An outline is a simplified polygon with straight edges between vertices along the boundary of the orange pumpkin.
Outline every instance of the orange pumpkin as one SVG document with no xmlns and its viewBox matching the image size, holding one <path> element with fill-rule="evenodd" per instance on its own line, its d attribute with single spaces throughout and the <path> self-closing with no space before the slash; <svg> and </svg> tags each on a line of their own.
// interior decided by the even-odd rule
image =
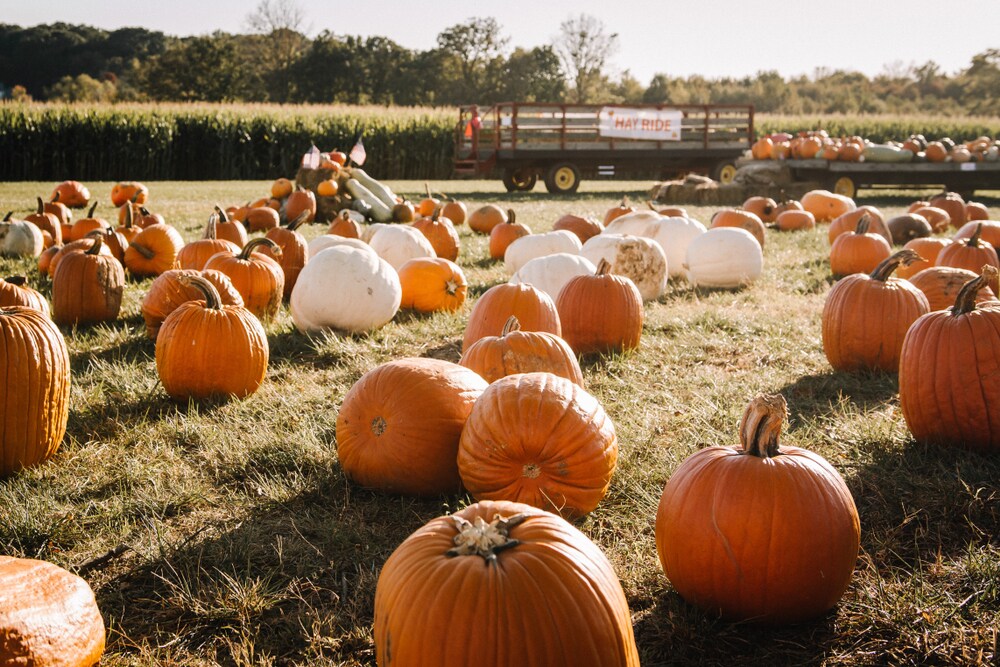
<svg viewBox="0 0 1000 667">
<path fill-rule="evenodd" d="M 34 224 L 44 233 L 48 234 L 46 241 L 45 247 L 49 247 L 62 244 L 63 240 L 62 235 L 62 227 L 60 219 L 53 213 L 47 212 L 41 197 L 37 197 L 37 205 L 36 212 L 25 217 L 25 220 Z"/>
<path fill-rule="evenodd" d="M 265 245 L 269 246 L 273 255 L 278 256 L 282 253 L 277 243 L 267 237 L 253 239 L 247 243 L 239 253 L 223 252 L 216 254 L 205 263 L 204 270 L 215 269 L 227 275 L 243 298 L 246 309 L 260 319 L 272 319 L 276 314 L 283 298 L 284 276 L 282 268 L 271 256 L 253 252 L 258 246 Z"/>
<path fill-rule="evenodd" d="M 803 195 L 800 201 L 803 209 L 812 212 L 817 222 L 829 222 L 846 213 L 855 210 L 856 206 L 851 199 L 823 190 L 812 190 Z"/>
<path fill-rule="evenodd" d="M 758 196 L 754 196 L 746 200 L 742 205 L 742 209 L 757 216 L 763 222 L 774 222 L 776 214 L 777 204 L 774 200 L 768 197 Z"/>
<path fill-rule="evenodd" d="M 776 225 L 779 230 L 784 231 L 790 231 L 807 230 L 815 228 L 816 224 L 813 214 L 802 210 L 787 210 L 780 213 L 776 216 Z"/>
<path fill-rule="evenodd" d="M 566 230 L 575 234 L 583 244 L 591 238 L 601 233 L 603 227 L 599 222 L 594 219 L 570 214 L 566 214 L 559 218 L 553 225 L 553 231 Z"/>
<path fill-rule="evenodd" d="M 606 227 L 611 222 L 617 218 L 636 211 L 635 207 L 630 204 L 628 196 L 625 196 L 618 205 L 609 209 L 606 213 L 603 220 L 603 225 Z"/>
<path fill-rule="evenodd" d="M 245 224 L 248 232 L 266 232 L 279 226 L 280 222 L 280 218 L 278 212 L 265 205 L 252 208 L 246 213 Z"/>
<path fill-rule="evenodd" d="M 423 217 L 413 222 L 411 226 L 421 232 L 430 243 L 434 250 L 437 257 L 443 258 L 453 262 L 457 260 L 460 246 L 459 236 L 451 220 L 442 214 L 442 208 L 437 208 L 430 217 Z"/>
<path fill-rule="evenodd" d="M 141 211 L 136 215 L 132 205 L 123 205 L 120 209 L 120 213 L 119 217 L 120 223 L 115 232 L 121 234 L 130 244 L 141 231 L 142 227 L 135 225 L 136 218 L 142 216 Z"/>
<path fill-rule="evenodd" d="M 233 286 L 228 276 L 216 270 L 200 271 L 189 269 L 172 269 L 156 277 L 142 301 L 141 310 L 148 338 L 155 340 L 164 319 L 179 306 L 185 302 L 204 298 L 203 293 L 194 286 L 181 280 L 183 276 L 199 275 L 213 284 L 218 292 L 223 305 L 243 306 L 243 299 Z"/>
<path fill-rule="evenodd" d="M 329 179 L 319 183 L 316 188 L 316 193 L 318 196 L 329 197 L 335 197 L 339 192 L 339 185 L 337 181 L 333 179 Z"/>
<path fill-rule="evenodd" d="M 293 221 L 286 227 L 276 227 L 268 231 L 265 237 L 277 244 L 278 252 L 274 252 L 268 244 L 261 247 L 261 253 L 275 260 L 281 268 L 284 278 L 284 284 L 282 290 L 282 299 L 288 300 L 301 272 L 308 260 L 309 254 L 307 241 L 297 229 L 305 222 L 307 216 L 301 215 L 298 219 Z"/>
<path fill-rule="evenodd" d="M 840 371 L 855 371 L 865 369 L 878 369 L 893 373 L 898 370 L 900 349 L 909 326 L 930 309 L 929 302 L 923 293 L 906 280 L 890 277 L 897 266 L 920 259 L 915 251 L 904 249 L 884 260 L 869 274 L 855 273 L 836 283 L 827 295 L 822 315 L 822 342 L 825 355 L 833 368 Z"/>
<path fill-rule="evenodd" d="M 998 270 L 986 265 L 981 273 L 962 287 L 951 308 L 930 312 L 913 324 L 904 342 L 899 372 L 900 405 L 908 428 L 917 442 L 948 446 L 957 446 L 992 454 L 1000 450 L 1000 421 L 996 417 L 1000 412 L 1000 373 L 996 372 L 996 360 L 1000 358 L 1000 302 L 977 305 L 977 294 L 987 285 L 997 283 Z"/>
<path fill-rule="evenodd" d="M 490 257 L 493 259 L 503 259 L 506 251 L 507 247 L 517 239 L 531 234 L 531 230 L 525 225 L 516 221 L 515 214 L 512 209 L 508 209 L 506 221 L 495 226 L 490 233 L 489 248 Z"/>
<path fill-rule="evenodd" d="M 950 215 L 944 210 L 936 207 L 928 206 L 916 208 L 911 214 L 922 216 L 930 225 L 934 233 L 941 233 L 947 231 L 951 224 Z"/>
<path fill-rule="evenodd" d="M 930 206 L 938 208 L 947 212 L 949 216 L 951 226 L 956 229 L 960 229 L 967 221 L 966 214 L 966 204 L 962 196 L 957 193 L 946 191 L 930 198 L 929 202 Z"/>
<path fill-rule="evenodd" d="M 451 221 L 455 226 L 459 226 L 465 223 L 468 217 L 468 209 L 464 202 L 451 198 L 447 198 L 440 214 Z"/>
<path fill-rule="evenodd" d="M 111 196 L 112 205 L 116 207 L 120 207 L 127 203 L 133 203 L 138 205 L 142 205 L 146 203 L 148 195 L 148 187 L 139 182 L 119 182 L 112 187 Z"/>
<path fill-rule="evenodd" d="M 177 268 L 201 271 L 204 267 L 206 262 L 214 255 L 220 252 L 238 253 L 241 247 L 228 240 L 216 238 L 216 231 L 218 219 L 217 214 L 212 214 L 209 218 L 202 238 L 188 243 L 181 248 L 177 255 Z"/>
<path fill-rule="evenodd" d="M 478 500 L 506 500 L 525 503 L 574 520 L 593 511 L 606 493 L 617 463 L 618 449 L 614 426 L 597 400 L 571 380 L 545 372 L 532 372 L 507 376 L 494 381 L 477 400 L 462 432 L 457 459 L 463 485 Z"/>
<path fill-rule="evenodd" d="M 470 229 L 478 233 L 488 235 L 496 225 L 506 222 L 507 218 L 506 212 L 498 206 L 494 204 L 487 204 L 475 210 L 469 215 L 468 222 Z"/>
<path fill-rule="evenodd" d="M 56 186 L 50 198 L 51 202 L 58 202 L 70 208 L 82 208 L 86 207 L 90 199 L 90 192 L 85 186 L 76 181 L 69 180 L 61 183 Z"/>
<path fill-rule="evenodd" d="M 395 205 L 392 209 L 392 221 L 395 222 L 407 223 L 415 221 L 416 216 L 416 210 L 411 201 L 403 200 Z"/>
<path fill-rule="evenodd" d="M 0 556 L 0 635 L 4 640 L 0 645 L 0 664 L 33 667 L 90 667 L 99 663 L 105 648 L 105 626 L 92 589 L 84 579 L 54 564 L 39 560 Z"/>
<path fill-rule="evenodd" d="M 733 227 L 743 229 L 749 232 L 758 242 L 763 249 L 765 242 L 765 228 L 761 219 L 755 214 L 748 211 L 733 209 L 720 210 L 712 216 L 710 228 L 727 227 Z"/>
<path fill-rule="evenodd" d="M 143 229 L 130 244 L 125 254 L 125 265 L 134 276 L 155 276 L 175 267 L 178 255 L 184 244 L 179 232 L 170 225 L 162 224 L 155 224 Z"/>
<path fill-rule="evenodd" d="M 528 665 L 571 665 L 575 667 L 638 667 L 639 661 L 627 602 L 614 570 L 600 549 L 570 524 L 554 515 L 523 504 L 483 501 L 452 515 L 435 518 L 406 539 L 391 555 L 380 572 L 375 595 L 373 634 L 378 665 L 400 664 L 415 667 L 485 664 Z"/>
<path fill-rule="evenodd" d="M 491 383 L 502 377 L 519 373 L 538 372 L 548 372 L 570 380 L 579 386 L 584 387 L 582 372 L 574 353 L 567 343 L 557 335 L 545 332 L 521 331 L 519 321 L 511 315 L 499 336 L 487 336 L 478 340 L 463 353 L 459 363 L 473 370 Z"/>
<path fill-rule="evenodd" d="M 992 245 L 995 249 L 1000 247 L 1000 222 L 987 220 L 978 220 L 968 222 L 957 232 L 953 235 L 952 240 L 957 241 L 970 238 L 979 230 L 980 238 L 984 241 Z"/>
<path fill-rule="evenodd" d="M 852 233 L 841 234 L 834 240 L 830 253 L 830 264 L 832 273 L 836 276 L 844 276 L 856 273 L 869 273 L 874 270 L 877 265 L 892 254 L 891 245 L 880 235 L 868 232 L 870 218 L 864 215 L 857 225 L 856 230 Z"/>
<path fill-rule="evenodd" d="M 402 265 L 398 272 L 402 293 L 400 307 L 426 313 L 441 311 L 456 312 L 466 300 L 467 284 L 464 274 L 459 266 L 448 259 L 423 257 L 409 260 Z"/>
<path fill-rule="evenodd" d="M 755 160 L 766 160 L 771 158 L 774 144 L 773 140 L 768 137 L 764 137 L 757 140 L 751 147 L 751 151 L 752 155 Z"/>
<path fill-rule="evenodd" d="M 67 243 L 60 247 L 54 246 L 42 253 L 44 255 L 54 249 L 56 251 L 50 256 L 46 271 L 51 279 L 54 275 L 59 264 L 66 255 L 76 252 L 85 252 L 93 247 L 93 238 L 89 237 L 80 240 Z M 108 256 L 112 256 L 110 248 L 102 243 L 98 253 Z"/>
<path fill-rule="evenodd" d="M 133 224 L 138 227 L 143 229 L 158 224 L 166 224 L 164 217 L 158 213 L 152 213 L 145 207 L 143 206 L 139 208 L 140 214 L 138 218 L 134 218 Z"/>
<path fill-rule="evenodd" d="M 337 418 L 336 437 L 338 458 L 344 474 L 359 485 L 385 492 L 421 496 L 432 496 L 457 492 L 461 486 L 457 461 L 459 439 L 468 416 L 487 384 L 479 375 L 457 364 L 432 358 L 410 358 L 391 361 L 378 366 L 361 377 L 345 395 Z"/>
<path fill-rule="evenodd" d="M 73 223 L 70 234 L 67 240 L 71 241 L 83 239 L 91 232 L 97 230 L 103 231 L 111 228 L 110 223 L 106 219 L 94 217 L 94 213 L 98 203 L 95 201 L 89 210 L 87 216 L 78 220 Z"/>
<path fill-rule="evenodd" d="M 963 286 L 970 281 L 976 278 L 977 274 L 967 269 L 942 266 L 933 266 L 920 271 L 909 279 L 912 284 L 923 292 L 928 300 L 931 312 L 951 308 Z M 979 290 L 974 298 L 977 303 L 995 299 L 996 295 L 988 285 L 984 285 Z"/>
<path fill-rule="evenodd" d="M 219 205 L 215 205 L 215 210 L 218 217 L 215 227 L 216 238 L 230 241 L 238 247 L 241 248 L 247 244 L 248 236 L 246 229 L 242 223 L 232 217 L 226 210 L 222 209 Z"/>
<path fill-rule="evenodd" d="M 432 196 L 430 189 L 429 184 L 425 182 L 425 189 L 426 197 L 416 206 L 416 213 L 423 217 L 429 217 L 433 215 L 434 211 L 440 207 L 440 200 Z"/>
<path fill-rule="evenodd" d="M 331 221 L 327 234 L 340 236 L 348 238 L 361 238 L 361 226 L 351 218 L 348 211 L 344 210 Z"/>
<path fill-rule="evenodd" d="M 936 141 L 928 143 L 924 151 L 926 159 L 930 162 L 935 163 L 944 162 L 948 156 L 948 149 L 940 142 Z"/>
<path fill-rule="evenodd" d="M 180 277 L 202 293 L 203 299 L 183 302 L 164 319 L 157 335 L 155 353 L 157 371 L 162 385 L 171 398 L 182 401 L 215 397 L 244 397 L 256 392 L 265 379 L 269 353 L 267 337 L 261 323 L 245 308 L 223 304 L 214 284 L 202 277 L 196 275 Z"/>
<path fill-rule="evenodd" d="M 298 188 L 287 197 L 284 206 L 284 220 L 291 221 L 296 219 L 304 212 L 309 213 L 305 222 L 312 222 L 315 218 L 317 207 L 316 198 L 312 191 L 300 188 Z"/>
<path fill-rule="evenodd" d="M 870 232 L 875 233 L 883 237 L 891 247 L 893 240 L 892 235 L 880 210 L 873 206 L 866 205 L 840 215 L 832 221 L 828 231 L 829 244 L 833 244 L 836 238 L 842 234 L 855 231 L 860 220 L 864 217 L 868 218 Z"/>
<path fill-rule="evenodd" d="M 982 223 L 980 222 L 970 238 L 958 240 L 942 249 L 936 260 L 937 266 L 946 266 L 956 268 L 963 268 L 975 272 L 980 271 L 984 265 L 1000 268 L 1000 259 L 994 247 L 988 242 L 981 240 Z M 994 292 L 1000 294 L 1000 286 L 993 282 L 991 286 Z"/>
<path fill-rule="evenodd" d="M 668 480 L 660 500 L 655 527 L 657 549 L 664 572 L 681 597 L 711 614 L 734 620 L 761 623 L 793 623 L 816 618 L 837 604 L 850 583 L 859 550 L 860 538 L 859 516 L 850 492 L 837 471 L 825 459 L 805 449 L 779 446 L 779 435 L 788 410 L 782 396 L 762 396 L 753 400 L 740 421 L 740 447 L 710 446 L 690 455 Z"/>
<path fill-rule="evenodd" d="M 953 242 L 949 239 L 930 237 L 911 239 L 902 248 L 916 251 L 919 258 L 911 263 L 899 266 L 896 270 L 896 277 L 908 279 L 925 269 L 935 265 L 937 256 L 944 247 Z"/>
<path fill-rule="evenodd" d="M 50 312 L 48 302 L 42 294 L 27 285 L 27 279 L 23 276 L 12 276 L 0 280 L 0 308 L 5 308 L 13 306 L 21 306 L 38 310 L 47 316 Z"/>
<path fill-rule="evenodd" d="M 977 202 L 967 202 L 965 209 L 967 222 L 969 221 L 990 220 L 990 213 L 988 208 L 984 204 Z"/>
<path fill-rule="evenodd" d="M 561 290 L 556 301 L 556 306 L 562 328 L 562 336 L 577 355 L 626 351 L 637 348 L 640 342 L 644 317 L 642 298 L 635 284 L 627 277 L 611 274 L 608 261 L 602 258 L 594 275 L 581 275 L 570 279 Z"/>
<path fill-rule="evenodd" d="M 561 336 L 561 326 L 555 303 L 547 294 L 528 284 L 521 283 L 515 284 L 503 283 L 492 287 L 482 294 L 471 311 L 463 338 L 462 351 L 466 351 L 472 344 L 483 337 L 500 335 L 506 323 L 511 316 L 516 316 L 523 331 L 544 331 Z"/>
<path fill-rule="evenodd" d="M 91 242 L 91 248 L 85 252 L 75 252 L 64 256 L 53 276 L 52 284 L 53 320 L 60 325 L 88 324 L 113 320 L 118 317 L 124 292 L 125 274 L 121 263 L 113 257 L 101 254 L 102 237 L 99 233 Z"/>
<path fill-rule="evenodd" d="M 282 177 L 277 179 L 272 183 L 271 190 L 272 198 L 279 200 L 285 198 L 291 194 L 294 189 L 294 185 L 291 180 Z"/>
</svg>

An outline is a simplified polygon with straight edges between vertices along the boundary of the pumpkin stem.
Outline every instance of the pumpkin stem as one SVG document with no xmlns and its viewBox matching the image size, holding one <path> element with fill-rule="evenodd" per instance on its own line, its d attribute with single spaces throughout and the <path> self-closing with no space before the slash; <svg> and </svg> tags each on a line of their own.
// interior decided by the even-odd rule
<svg viewBox="0 0 1000 667">
<path fill-rule="evenodd" d="M 744 453 L 762 458 L 771 458 L 780 454 L 779 447 L 779 439 L 783 422 L 787 416 L 787 404 L 783 396 L 779 394 L 770 395 L 762 394 L 753 399 L 742 417 L 739 429 L 742 448 Z"/>
<path fill-rule="evenodd" d="M 134 227 L 134 213 L 132 205 L 127 203 L 123 206 L 126 208 L 125 212 L 124 225 L 123 225 L 125 229 L 130 230 Z"/>
<path fill-rule="evenodd" d="M 36 213 L 40 215 L 44 213 L 44 204 L 42 199 L 39 195 L 36 199 L 37 199 L 37 204 Z"/>
<path fill-rule="evenodd" d="M 237 258 L 248 262 L 255 247 L 262 245 L 267 245 L 275 257 L 280 257 L 282 253 L 280 246 L 270 238 L 262 237 L 251 240 L 247 243 L 237 257 Z"/>
<path fill-rule="evenodd" d="M 428 182 L 425 182 L 425 191 L 427 199 L 433 199 Z"/>
<path fill-rule="evenodd" d="M 293 220 L 287 225 L 287 229 L 294 232 L 296 230 L 308 220 L 310 214 L 308 210 L 301 213 Z"/>
<path fill-rule="evenodd" d="M 224 223 L 229 222 L 229 218 L 227 213 L 225 211 L 220 205 L 216 204 L 213 208 L 217 211 L 219 218 L 219 222 Z"/>
<path fill-rule="evenodd" d="M 955 304 L 951 310 L 952 315 L 957 317 L 968 313 L 976 309 L 976 296 L 982 288 L 988 286 L 997 279 L 998 273 L 997 268 L 990 265 L 984 265 L 980 275 L 963 285 L 956 298 Z"/>
<path fill-rule="evenodd" d="M 432 214 L 431 219 L 434 223 L 438 221 L 443 210 L 443 207 L 439 206 L 436 206 Z"/>
<path fill-rule="evenodd" d="M 507 224 L 512 225 L 516 224 L 516 217 L 515 213 L 513 209 L 507 209 L 507 213 L 508 217 Z"/>
<path fill-rule="evenodd" d="M 19 286 L 24 286 L 27 282 L 25 276 L 12 276 L 4 279 L 4 282 L 14 285 Z"/>
<path fill-rule="evenodd" d="M 870 279 L 882 282 L 886 282 L 900 264 L 908 265 L 913 263 L 922 259 L 918 253 L 911 249 L 904 249 L 895 253 L 878 264 L 870 275 Z"/>
<path fill-rule="evenodd" d="M 857 224 L 856 228 L 855 233 L 859 235 L 863 235 L 868 232 L 871 223 L 871 219 L 868 213 L 865 213 L 861 218 Z"/>
<path fill-rule="evenodd" d="M 141 244 L 133 242 L 129 247 L 134 249 L 143 257 L 148 260 L 152 260 L 155 256 L 155 252 L 151 249 Z"/>
<path fill-rule="evenodd" d="M 600 276 L 606 275 L 610 273 L 611 265 L 605 258 L 601 258 L 596 271 L 595 275 Z"/>
<path fill-rule="evenodd" d="M 520 330 L 520 324 L 518 319 L 515 315 L 511 315 L 506 322 L 503 328 L 501 333 L 501 337 L 505 336 L 512 332 Z"/>
<path fill-rule="evenodd" d="M 98 203 L 96 200 L 91 207 L 88 212 L 87 217 L 92 219 L 94 217 L 94 213 L 97 207 Z"/>
<path fill-rule="evenodd" d="M 13 211 L 9 211 L 3 218 L 3 222 L 8 222 L 10 221 L 12 217 Z"/>
<path fill-rule="evenodd" d="M 207 309 L 221 310 L 222 306 L 221 297 L 215 285 L 201 275 L 195 275 L 185 274 L 178 277 L 178 281 L 187 286 L 193 287 L 200 291 L 205 298 Z"/>
<path fill-rule="evenodd" d="M 59 201 L 60 193 L 58 190 L 56 190 L 51 200 L 52 203 L 57 202 Z"/>
<path fill-rule="evenodd" d="M 202 239 L 217 240 L 217 225 L 219 217 L 216 213 L 213 213 L 209 216 Z"/>
<path fill-rule="evenodd" d="M 980 238 L 983 226 L 981 222 L 977 223 L 977 224 L 973 234 L 966 242 L 967 247 L 980 247 Z"/>
<path fill-rule="evenodd" d="M 528 518 L 528 514 L 519 514 L 506 519 L 497 513 L 492 522 L 488 523 L 481 517 L 477 517 L 473 523 L 456 516 L 451 517 L 458 532 L 453 539 L 454 547 L 445 553 L 446 557 L 469 556 L 481 556 L 487 564 L 497 564 L 497 554 L 520 544 L 519 540 L 511 538 L 509 534 L 512 529 Z"/>
<path fill-rule="evenodd" d="M 87 250 L 85 254 L 95 256 L 99 254 L 103 243 L 103 234 L 99 233 L 93 235 L 94 242 L 91 247 Z M 92 236 L 89 233 L 88 236 Z"/>
</svg>

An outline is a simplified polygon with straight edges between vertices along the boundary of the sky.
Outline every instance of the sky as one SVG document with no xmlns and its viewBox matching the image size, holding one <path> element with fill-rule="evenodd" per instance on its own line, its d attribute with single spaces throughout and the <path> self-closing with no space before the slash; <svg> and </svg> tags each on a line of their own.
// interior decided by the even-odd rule
<svg viewBox="0 0 1000 667">
<path fill-rule="evenodd" d="M 433 48 L 440 31 L 474 17 L 494 17 L 502 27 L 511 47 L 529 48 L 553 43 L 564 20 L 582 13 L 594 16 L 618 36 L 619 48 L 609 65 L 618 75 L 626 70 L 645 86 L 656 72 L 672 76 L 741 77 L 772 69 L 786 77 L 813 74 L 819 68 L 855 70 L 873 76 L 885 71 L 934 61 L 949 75 L 967 67 L 975 54 L 1000 46 L 1000 33 L 993 32 L 1000 19 L 1000 0 L 957 0 L 944 4 L 923 0 L 843 0 L 819 3 L 812 0 L 755 0 L 654 1 L 575 0 L 571 3 L 548 0 L 436 0 L 427 3 L 410 0 L 365 0 L 350 2 L 323 0 L 294 0 L 305 14 L 304 31 L 312 37 L 326 29 L 336 34 L 387 37 L 407 48 L 422 50 Z M 59 21 L 109 29 L 139 26 L 177 36 L 205 34 L 215 31 L 246 32 L 245 19 L 260 0 L 73 0 L 32 0 L 28 2 L 0 0 L 0 22 L 28 26 Z"/>
</svg>

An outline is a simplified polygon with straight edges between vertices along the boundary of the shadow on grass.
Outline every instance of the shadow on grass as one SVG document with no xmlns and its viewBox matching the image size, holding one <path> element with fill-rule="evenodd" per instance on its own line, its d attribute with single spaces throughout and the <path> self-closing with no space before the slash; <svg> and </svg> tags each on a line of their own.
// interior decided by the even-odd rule
<svg viewBox="0 0 1000 667">
<path fill-rule="evenodd" d="M 835 611 L 808 623 L 773 627 L 728 622 L 717 619 L 688 604 L 674 590 L 667 590 L 652 599 L 652 606 L 643 612 L 632 608 L 633 615 L 641 616 L 633 625 L 642 665 L 675 666 L 731 667 L 735 665 L 806 666 L 825 664 L 837 640 Z M 663 578 L 648 582 L 650 588 L 664 586 Z"/>
<path fill-rule="evenodd" d="M 898 393 L 898 381 L 896 375 L 878 371 L 869 371 L 854 373 L 832 371 L 827 373 L 802 376 L 778 390 L 787 400 L 792 423 L 800 423 L 830 412 L 831 406 L 846 400 L 864 411 L 882 407 Z"/>
<path fill-rule="evenodd" d="M 173 545 L 161 542 L 149 561 L 133 563 L 97 589 L 98 602 L 112 630 L 108 650 L 127 654 L 169 645 L 181 655 L 212 653 L 221 664 L 239 664 L 230 649 L 250 636 L 255 651 L 274 657 L 278 664 L 309 664 L 318 651 L 338 664 L 375 664 L 370 636 L 375 587 L 381 566 L 400 542 L 429 519 L 458 507 L 459 497 L 418 500 L 378 494 L 350 485 L 336 469 L 299 470 L 310 478 L 310 487 L 291 498 L 260 503 L 248 516 L 203 523 Z M 259 476 L 243 480 L 249 483 L 265 483 Z"/>
</svg>

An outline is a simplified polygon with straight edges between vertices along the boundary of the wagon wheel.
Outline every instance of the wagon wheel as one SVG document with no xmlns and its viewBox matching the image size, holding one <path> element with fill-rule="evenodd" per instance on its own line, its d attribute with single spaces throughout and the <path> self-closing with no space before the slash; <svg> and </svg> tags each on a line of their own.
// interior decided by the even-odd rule
<svg viewBox="0 0 1000 667">
<path fill-rule="evenodd" d="M 560 163 L 551 167 L 548 171 L 545 178 L 545 185 L 548 192 L 556 194 L 566 194 L 576 192 L 580 183 L 580 173 L 577 167 L 570 163 Z"/>
<path fill-rule="evenodd" d="M 505 170 L 502 179 L 503 184 L 508 192 L 519 191 L 528 191 L 532 190 L 537 182 L 538 176 L 537 172 L 531 169 L 523 168 L 525 169 L 511 169 Z"/>
<path fill-rule="evenodd" d="M 724 185 L 732 183 L 736 175 L 737 169 L 734 163 L 730 161 L 724 161 L 719 163 L 714 167 L 711 175 L 713 179 Z"/>
</svg>

